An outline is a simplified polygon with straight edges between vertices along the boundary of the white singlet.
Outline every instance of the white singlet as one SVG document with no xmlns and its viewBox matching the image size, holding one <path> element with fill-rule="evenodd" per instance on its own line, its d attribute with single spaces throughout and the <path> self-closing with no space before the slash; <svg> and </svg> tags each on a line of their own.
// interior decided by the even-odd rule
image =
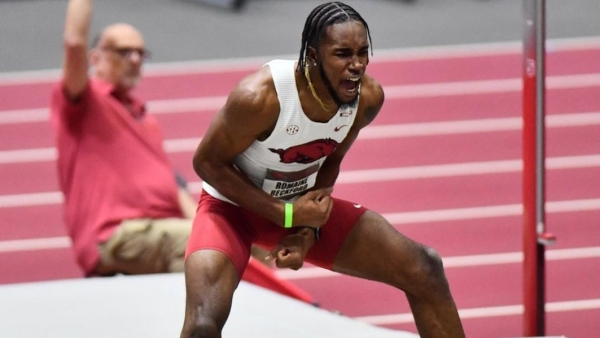
<svg viewBox="0 0 600 338">
<path fill-rule="evenodd" d="M 254 141 L 249 148 L 235 158 L 233 163 L 256 185 L 274 197 L 283 200 L 290 201 L 296 198 L 304 192 L 314 186 L 318 170 L 328 155 L 332 153 L 345 138 L 355 119 L 358 102 L 358 98 L 352 106 L 340 108 L 334 117 L 327 122 L 314 122 L 307 117 L 302 109 L 295 80 L 295 60 L 273 60 L 266 64 L 270 69 L 280 105 L 280 113 L 275 128 L 269 137 L 263 141 Z M 233 203 L 207 183 L 203 182 L 202 186 L 205 191 L 216 198 Z"/>
</svg>

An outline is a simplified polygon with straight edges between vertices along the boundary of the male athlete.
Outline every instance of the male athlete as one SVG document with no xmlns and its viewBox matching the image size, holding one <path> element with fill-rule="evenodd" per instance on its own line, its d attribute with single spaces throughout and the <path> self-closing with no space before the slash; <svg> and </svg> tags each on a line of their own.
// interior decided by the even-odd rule
<svg viewBox="0 0 600 338">
<path fill-rule="evenodd" d="M 368 25 L 354 9 L 340 2 L 329 2 L 316 7 L 307 18 L 303 33 L 299 60 L 273 60 L 241 81 L 231 92 L 225 105 L 217 114 L 195 153 L 193 162 L 196 172 L 203 180 L 203 190 L 186 253 L 185 272 L 187 295 L 185 317 L 181 337 L 220 337 L 232 305 L 232 297 L 247 263 L 252 243 L 267 247 L 280 267 L 300 268 L 304 260 L 321 267 L 345 274 L 389 284 L 406 293 L 421 337 L 464 337 L 463 329 L 444 272 L 441 259 L 435 251 L 403 236 L 380 215 L 357 204 L 330 196 L 342 161 L 361 130 L 375 118 L 385 100 L 381 84 L 365 73 L 370 53 L 370 37 Z"/>
</svg>

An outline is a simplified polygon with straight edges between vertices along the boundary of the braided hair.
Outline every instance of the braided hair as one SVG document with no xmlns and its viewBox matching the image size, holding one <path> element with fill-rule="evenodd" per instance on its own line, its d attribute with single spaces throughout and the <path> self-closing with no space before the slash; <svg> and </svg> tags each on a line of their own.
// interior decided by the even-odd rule
<svg viewBox="0 0 600 338">
<path fill-rule="evenodd" d="M 368 25 L 361 15 L 348 5 L 337 1 L 322 4 L 314 9 L 309 15 L 306 20 L 302 35 L 302 46 L 300 52 L 297 68 L 298 71 L 302 71 L 306 65 L 306 55 L 308 47 L 312 47 L 316 49 L 320 43 L 324 32 L 326 28 L 334 24 L 352 21 L 358 21 L 362 23 L 366 29 L 370 45 L 372 45 Z M 371 47 L 371 55 L 372 53 L 372 46 Z"/>
</svg>

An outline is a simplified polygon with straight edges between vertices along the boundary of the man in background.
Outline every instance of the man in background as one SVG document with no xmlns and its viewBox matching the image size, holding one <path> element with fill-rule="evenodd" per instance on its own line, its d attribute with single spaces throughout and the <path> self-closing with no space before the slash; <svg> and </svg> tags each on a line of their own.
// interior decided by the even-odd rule
<svg viewBox="0 0 600 338">
<path fill-rule="evenodd" d="M 194 216 L 196 203 L 177 182 L 174 171 L 162 147 L 163 137 L 155 118 L 147 114 L 144 103 L 130 93 L 140 81 L 143 62 L 148 55 L 142 35 L 131 25 L 120 23 L 105 27 L 88 53 L 89 35 L 93 0 L 73 0 L 68 3 L 64 34 L 64 57 L 62 78 L 52 92 L 51 113 L 58 153 L 58 172 L 60 188 L 64 195 L 64 216 L 68 232 L 72 240 L 78 263 L 87 276 L 175 272 L 183 270 L 182 259 L 190 228 L 190 218 Z"/>
<path fill-rule="evenodd" d="M 118 274 L 137 274 L 183 272 L 183 258 L 197 204 L 185 188 L 185 180 L 177 176 L 162 146 L 163 136 L 155 118 L 147 113 L 143 102 L 131 93 L 141 79 L 143 61 L 149 56 L 141 33 L 131 25 L 123 23 L 112 24 L 104 28 L 88 50 L 93 0 L 72 0 L 68 3 L 64 34 L 64 58 L 62 79 L 53 89 L 51 101 L 51 113 L 58 152 L 58 176 L 60 188 L 64 196 L 64 220 L 73 244 L 77 262 L 87 276 L 108 276 Z M 257 262 L 264 259 L 268 252 L 254 247 L 254 255 L 259 259 L 249 262 L 252 270 L 244 276 L 245 280 L 312 303 L 313 299 L 299 289 L 278 279 L 269 268 Z"/>
</svg>

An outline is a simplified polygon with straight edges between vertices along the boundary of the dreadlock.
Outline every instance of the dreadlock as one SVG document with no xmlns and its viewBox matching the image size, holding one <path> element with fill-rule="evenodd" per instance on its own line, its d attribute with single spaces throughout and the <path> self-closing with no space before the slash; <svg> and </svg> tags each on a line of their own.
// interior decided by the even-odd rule
<svg viewBox="0 0 600 338">
<path fill-rule="evenodd" d="M 316 49 L 320 43 L 325 29 L 331 25 L 349 21 L 358 21 L 363 24 L 367 32 L 372 55 L 372 46 L 370 32 L 367 24 L 360 14 L 351 7 L 338 1 L 325 3 L 315 8 L 309 15 L 306 20 L 302 35 L 302 44 L 297 67 L 298 71 L 302 71 L 306 65 L 306 54 L 308 47 L 312 47 Z"/>
</svg>

